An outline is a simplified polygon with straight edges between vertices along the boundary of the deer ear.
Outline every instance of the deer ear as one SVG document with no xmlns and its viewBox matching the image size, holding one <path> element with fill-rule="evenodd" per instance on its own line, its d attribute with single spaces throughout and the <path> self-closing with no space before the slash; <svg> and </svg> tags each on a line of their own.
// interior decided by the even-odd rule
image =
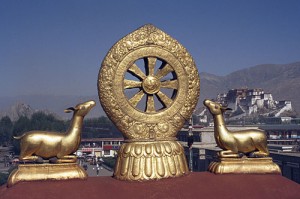
<svg viewBox="0 0 300 199">
<path fill-rule="evenodd" d="M 221 107 L 222 112 L 233 110 L 231 108 L 223 107 Z"/>
<path fill-rule="evenodd" d="M 226 108 L 226 111 L 230 111 L 234 109 L 228 108 Z"/>
<path fill-rule="evenodd" d="M 76 110 L 72 107 L 68 108 L 64 110 L 65 113 L 69 113 L 73 111 L 74 111 Z"/>
</svg>

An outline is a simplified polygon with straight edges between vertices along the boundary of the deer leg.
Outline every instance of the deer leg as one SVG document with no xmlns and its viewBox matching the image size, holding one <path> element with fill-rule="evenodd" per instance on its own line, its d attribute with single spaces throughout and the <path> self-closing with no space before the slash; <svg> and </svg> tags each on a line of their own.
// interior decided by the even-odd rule
<svg viewBox="0 0 300 199">
<path fill-rule="evenodd" d="M 38 160 L 40 158 L 37 156 L 26 156 L 24 157 L 20 157 L 20 160 L 26 162 L 30 161 L 34 161 L 34 162 Z"/>
<path fill-rule="evenodd" d="M 29 149 L 31 148 L 24 146 L 26 147 L 21 147 L 21 150 L 19 158 L 21 162 L 22 161 L 26 162 L 29 161 L 34 161 L 34 162 L 40 158 L 37 156 L 36 156 L 31 155 L 34 153 L 34 149 Z"/>
<path fill-rule="evenodd" d="M 77 161 L 77 157 L 74 155 L 66 155 L 62 157 L 59 157 L 56 162 L 59 163 L 75 163 Z"/>
<path fill-rule="evenodd" d="M 219 157 L 222 158 L 239 158 L 240 156 L 238 153 L 234 152 L 231 150 L 222 150 L 224 151 L 220 151 L 218 154 Z"/>
<path fill-rule="evenodd" d="M 266 157 L 269 155 L 267 153 L 260 151 L 255 151 L 251 153 L 250 157 L 258 158 L 261 157 Z"/>
<path fill-rule="evenodd" d="M 262 144 L 259 144 L 255 147 L 259 150 L 257 151 L 252 152 L 251 156 L 256 157 L 265 157 L 269 156 L 269 152 L 267 148 L 268 147 Z"/>
</svg>

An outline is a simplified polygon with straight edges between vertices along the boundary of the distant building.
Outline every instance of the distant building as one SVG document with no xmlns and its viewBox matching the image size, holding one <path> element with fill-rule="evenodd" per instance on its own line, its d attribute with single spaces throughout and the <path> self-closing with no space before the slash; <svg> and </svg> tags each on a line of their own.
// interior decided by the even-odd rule
<svg viewBox="0 0 300 199">
<path fill-rule="evenodd" d="M 232 89 L 225 93 L 218 94 L 216 100 L 222 104 L 226 104 L 230 108 L 232 109 L 232 114 L 230 117 L 234 120 L 239 119 L 243 117 L 252 115 L 253 114 L 258 114 L 262 115 L 266 117 L 270 116 L 279 117 L 285 112 L 292 111 L 292 104 L 290 100 L 277 101 L 273 99 L 272 93 L 265 93 L 263 89 L 259 88 L 252 89 L 244 88 L 239 88 L 237 89 Z"/>
<path fill-rule="evenodd" d="M 287 145 L 297 145 L 300 140 L 300 125 L 292 124 L 287 124 L 285 125 L 261 125 L 259 128 L 265 131 L 268 139 L 268 144 Z"/>
<path fill-rule="evenodd" d="M 81 154 L 88 155 L 90 154 L 95 156 L 96 157 L 112 157 L 116 156 L 117 152 L 118 151 L 121 144 L 123 143 L 124 139 L 125 138 L 92 138 L 88 139 L 83 139 L 81 140 L 81 144 L 78 150 L 77 149 L 77 154 Z"/>
<path fill-rule="evenodd" d="M 199 121 L 197 122 L 203 123 L 207 123 L 208 121 L 208 114 L 207 114 L 208 112 L 206 108 L 202 107 L 203 108 L 198 109 L 195 114 L 199 119 Z"/>
<path fill-rule="evenodd" d="M 226 126 L 230 131 L 234 131 L 252 129 L 260 129 L 266 132 L 268 144 L 289 145 L 295 145 L 300 144 L 300 125 L 294 124 L 288 124 L 284 125 L 260 125 L 242 126 L 238 125 Z M 214 127 L 193 127 L 194 141 L 193 146 L 216 146 L 214 135 Z M 187 141 L 188 133 L 188 129 L 184 128 L 178 133 L 177 139 L 185 146 Z"/>
</svg>

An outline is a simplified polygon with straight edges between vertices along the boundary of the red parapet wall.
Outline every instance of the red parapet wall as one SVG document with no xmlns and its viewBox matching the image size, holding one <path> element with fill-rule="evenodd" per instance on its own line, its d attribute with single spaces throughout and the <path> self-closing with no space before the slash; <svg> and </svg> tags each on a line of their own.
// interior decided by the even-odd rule
<svg viewBox="0 0 300 199">
<path fill-rule="evenodd" d="M 174 199 L 179 198 L 212 198 L 216 199 L 220 198 L 225 199 L 239 198 L 248 199 L 258 198 L 269 199 L 299 199 L 300 193 L 300 185 L 286 178 L 279 175 L 258 175 L 246 174 L 242 175 L 234 174 L 218 175 L 207 172 L 194 172 L 187 176 L 156 181 L 136 182 L 120 181 L 110 177 L 90 177 L 85 181 L 76 180 L 64 181 L 50 181 L 28 182 L 21 182 L 10 188 L 8 188 L 4 185 L 0 187 L 0 199 L 15 199 L 19 198 L 26 199 L 51 199 L 49 198 L 79 199 L 86 198 L 91 199 L 108 198 L 112 199 L 119 198 L 144 198 L 170 198 Z"/>
</svg>

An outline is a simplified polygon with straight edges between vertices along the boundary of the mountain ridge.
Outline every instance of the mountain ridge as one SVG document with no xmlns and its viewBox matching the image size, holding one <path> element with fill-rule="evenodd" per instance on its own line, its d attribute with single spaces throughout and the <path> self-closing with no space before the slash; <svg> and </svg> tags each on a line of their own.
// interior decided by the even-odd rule
<svg viewBox="0 0 300 199">
<path fill-rule="evenodd" d="M 71 119 L 72 115 L 64 112 L 65 109 L 67 108 L 76 106 L 79 103 L 90 100 L 94 100 L 96 103 L 96 107 L 92 109 L 86 117 L 89 118 L 97 117 L 101 116 L 105 114 L 99 102 L 97 95 L 93 96 L 83 96 L 67 95 L 63 96 L 41 95 L 21 95 L 23 96 L 7 97 L 0 97 L 0 118 L 7 115 L 13 120 L 18 119 L 13 115 L 16 115 L 15 107 L 19 106 L 24 108 L 29 106 L 33 110 L 28 114 L 23 114 L 23 116 L 31 116 L 33 112 L 41 111 L 46 113 L 50 113 L 56 115 L 60 119 L 66 120 Z"/>
<path fill-rule="evenodd" d="M 209 98 L 216 98 L 218 93 L 225 93 L 231 89 L 244 87 L 251 88 L 260 88 L 264 89 L 265 93 L 271 93 L 275 100 L 292 100 L 292 106 L 297 113 L 300 114 L 300 94 L 299 90 L 300 86 L 300 62 L 293 62 L 295 63 L 283 64 L 265 64 L 254 66 L 236 71 L 224 76 L 220 76 L 204 72 L 200 72 L 200 98 L 197 107 L 201 107 L 204 99 Z M 96 100 L 96 106 L 86 117 L 97 117 L 105 115 L 98 98 L 97 91 L 95 91 L 95 95 L 87 96 L 58 96 L 36 95 L 9 97 L 0 97 L 0 117 L 3 117 L 5 113 L 9 112 L 9 108 L 19 103 L 30 105 L 33 109 L 44 110 L 57 114 L 63 119 L 67 119 L 71 118 L 71 114 L 65 114 L 63 109 L 70 107 L 87 100 Z"/>
<path fill-rule="evenodd" d="M 264 89 L 265 93 L 271 93 L 275 100 L 292 100 L 292 105 L 296 112 L 300 113 L 300 104 L 298 103 L 300 100 L 300 94 L 299 90 L 300 86 L 300 62 L 293 62 L 295 63 L 283 64 L 264 64 L 251 67 L 233 72 L 225 76 L 219 76 L 215 77 L 213 81 L 208 80 L 212 78 L 210 73 L 208 78 L 206 77 L 207 73 L 200 73 L 200 80 L 205 80 L 201 82 L 200 101 L 203 101 L 207 92 L 204 90 L 213 86 L 218 88 L 210 92 L 208 98 L 215 98 L 218 93 L 224 93 L 231 89 L 244 87 L 251 88 L 260 88 Z M 216 83 L 215 78 L 219 78 L 219 82 Z M 204 94 L 201 98 L 202 91 Z"/>
</svg>

